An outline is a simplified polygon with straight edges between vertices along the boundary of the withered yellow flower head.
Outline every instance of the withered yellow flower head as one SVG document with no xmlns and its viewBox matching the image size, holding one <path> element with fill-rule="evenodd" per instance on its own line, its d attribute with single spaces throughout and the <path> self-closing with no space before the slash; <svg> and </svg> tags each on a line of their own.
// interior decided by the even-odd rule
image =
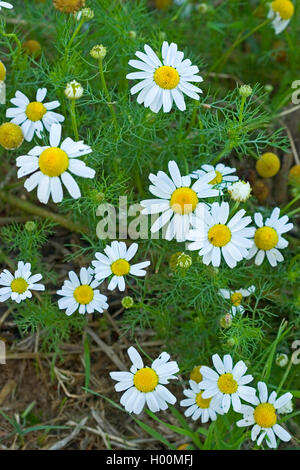
<svg viewBox="0 0 300 470">
<path fill-rule="evenodd" d="M 22 143 L 24 139 L 23 133 L 21 127 L 13 123 L 8 122 L 10 123 L 3 123 L 0 127 L 0 145 L 7 150 L 14 150 L 18 148 Z"/>
<path fill-rule="evenodd" d="M 56 9 L 65 13 L 73 13 L 78 11 L 83 7 L 85 6 L 85 0 L 53 0 L 53 4 Z"/>
</svg>

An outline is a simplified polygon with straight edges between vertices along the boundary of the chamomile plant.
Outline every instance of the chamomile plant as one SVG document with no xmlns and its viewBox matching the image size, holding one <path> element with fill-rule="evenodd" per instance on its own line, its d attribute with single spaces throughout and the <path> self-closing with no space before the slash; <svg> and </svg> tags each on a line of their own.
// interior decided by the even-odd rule
<svg viewBox="0 0 300 470">
<path fill-rule="evenodd" d="M 162 446 L 173 449 L 180 445 L 178 437 L 196 449 L 296 448 L 299 437 L 298 380 L 293 345 L 300 327 L 299 276 L 299 154 L 297 133 L 291 123 L 297 122 L 298 105 L 288 103 L 298 97 L 297 72 L 300 66 L 299 32 L 300 12 L 295 0 L 275 0 L 271 2 L 228 2 L 160 1 L 60 0 L 25 2 L 0 2 L 0 168 L 0 324 L 7 337 L 7 349 L 27 348 L 37 361 L 37 367 L 50 367 L 51 387 L 59 383 L 58 393 L 84 400 L 101 385 L 103 406 L 114 406 L 120 434 L 116 445 L 128 440 L 128 430 L 139 426 Z M 76 372 L 76 392 L 68 369 L 69 350 Z M 11 445 L 3 436 L 3 446 Z"/>
</svg>

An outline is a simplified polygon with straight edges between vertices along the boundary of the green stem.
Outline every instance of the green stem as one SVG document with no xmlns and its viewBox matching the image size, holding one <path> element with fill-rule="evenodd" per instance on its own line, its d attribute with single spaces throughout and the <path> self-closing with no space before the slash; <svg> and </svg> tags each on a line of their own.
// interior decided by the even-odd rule
<svg viewBox="0 0 300 470">
<path fill-rule="evenodd" d="M 20 41 L 16 34 L 12 33 L 5 33 L 1 27 L 0 32 L 0 34 L 5 37 L 8 38 L 13 38 L 17 45 L 17 52 L 14 58 L 13 59 L 14 65 L 13 70 L 17 70 L 18 69 L 18 65 L 22 50 L 22 46 Z"/>
<path fill-rule="evenodd" d="M 242 36 L 242 32 L 240 33 L 239 34 L 234 42 L 230 47 L 212 66 L 209 70 L 208 73 L 210 73 L 216 69 L 221 65 L 223 65 L 226 63 L 234 49 L 243 42 L 250 36 L 265 26 L 271 21 L 270 19 L 266 19 L 264 22 L 255 27 L 249 32 Z"/>
<path fill-rule="evenodd" d="M 288 365 L 286 369 L 283 377 L 279 385 L 277 391 L 277 393 L 278 395 L 283 386 L 289 374 L 291 367 L 293 363 L 291 358 Z"/>
<path fill-rule="evenodd" d="M 102 86 L 103 90 L 107 100 L 107 104 L 110 110 L 112 117 L 116 130 L 120 129 L 119 128 L 116 116 L 115 110 L 111 102 L 111 99 L 110 94 L 107 87 L 103 69 L 103 61 L 100 57 L 99 62 L 99 69 Z"/>
<path fill-rule="evenodd" d="M 70 102 L 70 111 L 72 123 L 73 130 L 76 142 L 77 141 L 79 140 L 79 138 L 77 125 L 76 116 L 75 99 L 71 99 Z"/>
<path fill-rule="evenodd" d="M 0 191 L 0 199 L 12 205 L 25 212 L 36 215 L 43 218 L 47 218 L 51 220 L 64 227 L 72 232 L 81 233 L 88 233 L 86 226 L 82 226 L 76 223 L 69 220 L 64 216 L 59 215 L 41 207 L 35 205 L 27 201 L 23 201 L 23 200 L 13 195 Z"/>
<path fill-rule="evenodd" d="M 288 208 L 289 210 L 289 206 L 290 208 L 294 203 L 300 199 L 300 193 L 294 198 L 281 210 L 281 214 L 287 213 L 286 212 Z"/>
<path fill-rule="evenodd" d="M 239 115 L 239 123 L 241 124 L 243 120 L 243 116 L 244 106 L 246 101 L 246 97 L 244 96 L 242 96 L 240 108 Z"/>
<path fill-rule="evenodd" d="M 66 47 L 64 55 L 63 66 L 63 70 L 65 70 L 66 64 L 68 58 L 68 54 L 74 40 L 80 31 L 81 28 L 85 21 L 85 18 L 81 18 L 81 19 L 77 27 L 74 31 Z"/>
</svg>

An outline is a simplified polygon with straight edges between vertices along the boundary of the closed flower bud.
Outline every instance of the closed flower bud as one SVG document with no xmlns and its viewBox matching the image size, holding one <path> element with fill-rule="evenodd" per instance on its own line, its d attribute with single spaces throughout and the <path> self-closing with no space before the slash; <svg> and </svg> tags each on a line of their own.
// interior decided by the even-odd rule
<svg viewBox="0 0 300 470">
<path fill-rule="evenodd" d="M 33 221 L 27 221 L 25 224 L 25 230 L 29 232 L 34 232 L 32 231 L 36 230 L 37 226 L 35 222 Z"/>
<path fill-rule="evenodd" d="M 278 353 L 276 356 L 275 361 L 276 365 L 280 367 L 284 367 L 288 364 L 289 360 L 287 354 L 283 353 Z"/>
<path fill-rule="evenodd" d="M 107 52 L 106 46 L 105 48 L 101 43 L 100 45 L 96 45 L 91 49 L 90 54 L 94 59 L 102 59 L 106 56 Z"/>
<path fill-rule="evenodd" d="M 83 8 L 81 11 L 80 10 L 76 16 L 76 19 L 78 20 L 82 19 L 81 18 L 85 20 L 89 20 L 93 19 L 94 15 L 94 11 L 90 8 Z"/>
<path fill-rule="evenodd" d="M 204 14 L 207 13 L 207 12 L 209 9 L 208 5 L 205 3 L 201 3 L 197 5 L 196 4 L 196 8 L 200 13 Z"/>
<path fill-rule="evenodd" d="M 229 312 L 222 317 L 220 319 L 220 326 L 225 329 L 228 329 L 232 324 L 232 316 Z"/>
<path fill-rule="evenodd" d="M 250 85 L 243 85 L 239 88 L 239 92 L 242 97 L 246 97 L 246 98 L 250 96 L 251 95 L 253 90 L 252 89 Z"/>
<path fill-rule="evenodd" d="M 127 309 L 131 308 L 134 304 L 134 302 L 133 298 L 129 296 L 124 296 L 121 302 L 121 303 L 124 308 Z"/>
<path fill-rule="evenodd" d="M 80 83 L 79 83 L 75 80 L 73 80 L 66 85 L 66 88 L 64 92 L 67 98 L 70 99 L 78 99 L 82 97 L 83 93 L 83 88 Z"/>
<path fill-rule="evenodd" d="M 132 39 L 136 39 L 137 34 L 136 33 L 134 30 L 132 30 L 128 32 L 128 36 Z"/>
</svg>

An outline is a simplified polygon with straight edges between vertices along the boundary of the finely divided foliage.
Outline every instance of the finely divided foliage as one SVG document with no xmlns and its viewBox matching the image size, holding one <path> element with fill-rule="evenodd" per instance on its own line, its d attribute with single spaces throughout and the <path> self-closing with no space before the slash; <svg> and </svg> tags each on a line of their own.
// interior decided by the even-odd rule
<svg viewBox="0 0 300 470">
<path fill-rule="evenodd" d="M 292 345 L 300 325 L 299 294 L 299 158 L 293 133 L 283 119 L 298 108 L 281 110 L 288 103 L 289 87 L 299 66 L 298 24 L 299 14 L 292 0 L 275 0 L 269 4 L 241 5 L 236 2 L 153 1 L 63 0 L 24 2 L 16 0 L 12 3 L 0 1 L 0 121 L 1 210 L 0 219 L 0 305 L 12 315 L 22 336 L 31 333 L 53 359 L 52 369 L 64 341 L 71 342 L 72 334 L 83 335 L 86 394 L 90 380 L 91 360 L 87 335 L 96 338 L 91 328 L 97 322 L 98 344 L 121 370 L 107 372 L 107 379 L 116 381 L 108 402 L 131 415 L 140 427 L 166 446 L 175 449 L 160 432 L 165 428 L 187 439 L 192 449 L 276 448 L 300 434 L 296 410 L 292 429 L 283 413 L 293 413 L 293 399 L 299 395 Z M 131 364 L 127 372 L 113 345 L 107 346 L 107 327 L 125 343 Z M 157 344 L 170 351 L 158 353 Z M 147 425 L 134 416 L 143 414 Z M 121 391 L 120 406 L 114 401 L 118 396 Z"/>
</svg>

